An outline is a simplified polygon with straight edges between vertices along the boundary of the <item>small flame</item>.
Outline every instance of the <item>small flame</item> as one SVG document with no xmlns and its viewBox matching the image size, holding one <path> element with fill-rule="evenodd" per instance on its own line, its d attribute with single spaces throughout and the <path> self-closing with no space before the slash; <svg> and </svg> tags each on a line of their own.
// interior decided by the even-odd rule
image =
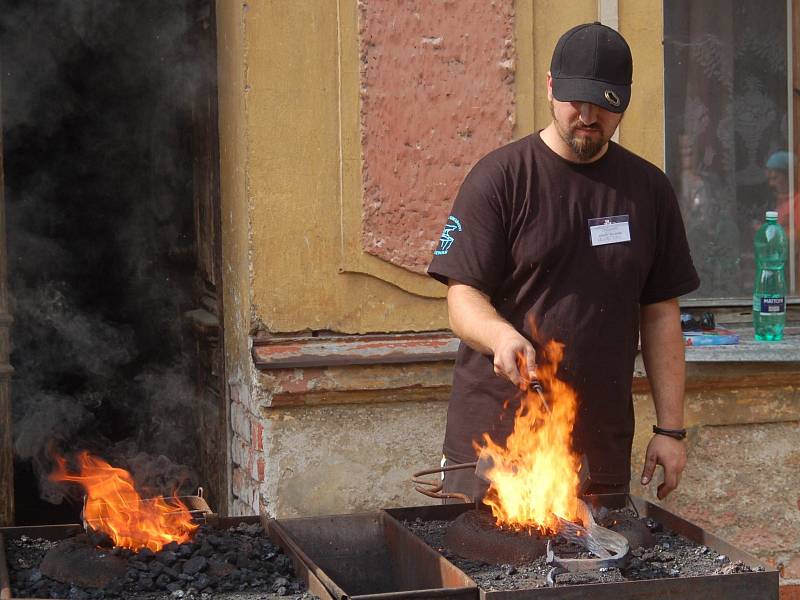
<svg viewBox="0 0 800 600">
<path fill-rule="evenodd" d="M 529 390 L 525 393 L 515 414 L 514 428 L 504 447 L 493 442 L 488 434 L 483 435 L 484 448 L 475 447 L 493 460 L 493 466 L 486 474 L 491 483 L 484 501 L 490 507 L 498 525 L 518 530 L 534 528 L 545 534 L 556 533 L 560 528 L 558 517 L 571 521 L 578 521 L 578 474 L 580 461 L 572 449 L 572 435 L 577 406 L 576 393 L 556 376 L 558 365 L 563 357 L 563 344 L 552 341 L 544 347 L 542 364 L 537 367 L 537 376 L 548 392 L 549 411 L 535 391 Z"/>
<path fill-rule="evenodd" d="M 124 469 L 113 467 L 103 460 L 84 451 L 78 455 L 79 474 L 68 474 L 66 460 L 61 457 L 54 457 L 58 465 L 57 470 L 49 476 L 51 480 L 61 482 L 77 482 L 85 489 L 87 496 L 84 511 L 84 520 L 90 523 L 93 529 L 106 533 L 116 545 L 138 551 L 144 548 L 157 551 L 172 541 L 182 543 L 189 540 L 198 526 L 192 522 L 189 510 L 174 494 L 169 503 L 161 497 L 143 501 L 135 489 L 131 474 Z"/>
</svg>

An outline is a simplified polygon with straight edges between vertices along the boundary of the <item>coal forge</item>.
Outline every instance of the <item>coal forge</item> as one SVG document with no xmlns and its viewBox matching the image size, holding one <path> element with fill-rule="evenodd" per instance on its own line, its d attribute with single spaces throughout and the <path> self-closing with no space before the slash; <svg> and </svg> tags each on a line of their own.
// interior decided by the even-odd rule
<svg viewBox="0 0 800 600">
<path fill-rule="evenodd" d="M 680 589 L 686 594 L 677 597 L 702 597 L 703 585 L 726 585 L 728 576 L 745 576 L 739 583 L 731 582 L 731 589 L 739 591 L 730 598 L 771 598 L 771 587 L 765 578 L 772 575 L 754 559 L 673 515 L 638 500 L 627 505 L 612 503 L 608 509 L 597 501 L 593 507 L 597 524 L 623 535 L 629 543 L 630 550 L 623 564 L 616 568 L 603 568 L 555 574 L 553 583 L 547 582 L 552 569 L 544 549 L 549 539 L 556 555 L 563 558 L 590 559 L 592 554 L 585 548 L 560 535 L 546 536 L 526 530 L 515 531 L 498 527 L 489 511 L 469 505 L 452 505 L 388 511 L 413 533 L 471 578 L 485 592 L 531 591 L 540 588 L 576 586 L 613 583 L 622 585 L 609 598 L 638 598 L 644 586 L 650 584 L 665 592 Z M 691 588 L 694 595 L 685 593 Z M 635 593 L 626 595 L 633 588 Z"/>
<path fill-rule="evenodd" d="M 261 522 L 256 518 L 223 519 L 200 526 L 191 540 L 180 544 L 172 542 L 156 553 L 146 548 L 137 552 L 122 548 L 97 546 L 90 537 L 77 526 L 51 527 L 51 532 L 61 531 L 69 535 L 64 539 L 58 540 L 33 537 L 35 529 L 28 527 L 29 534 L 15 535 L 27 528 L 13 528 L 5 530 L 7 562 L 9 566 L 12 597 L 40 597 L 93 599 L 120 598 L 139 600 L 153 600 L 157 598 L 183 598 L 187 600 L 206 598 L 262 598 L 267 594 L 299 598 L 304 596 L 305 587 L 293 574 L 292 561 L 266 537 Z"/>
<path fill-rule="evenodd" d="M 394 508 L 371 513 L 278 519 L 269 522 L 270 535 L 294 559 L 300 573 L 306 577 L 310 589 L 320 597 L 335 598 L 397 593 L 396 597 L 480 598 L 487 600 L 583 599 L 604 600 L 641 600 L 657 598 L 748 600 L 778 600 L 778 573 L 753 557 L 662 508 L 635 497 L 608 495 L 583 497 L 593 508 L 596 524 L 614 529 L 630 547 L 627 563 L 617 568 L 602 567 L 591 571 L 557 573 L 554 588 L 546 581 L 553 567 L 547 563 L 547 555 L 501 564 L 487 562 L 499 559 L 500 549 L 520 547 L 523 539 L 533 539 L 524 532 L 494 531 L 490 520 L 471 503 Z M 469 559 L 459 555 L 448 543 L 456 528 L 465 526 L 460 535 L 475 535 L 485 544 L 480 558 Z M 570 550 L 581 559 L 587 550 L 562 538 L 550 547 L 566 561 Z"/>
<path fill-rule="evenodd" d="M 551 568 L 546 562 L 545 551 L 546 538 L 530 532 L 505 530 L 497 527 L 488 511 L 473 510 L 464 513 L 453 521 L 414 521 L 405 523 L 407 527 L 460 568 L 482 586 L 494 590 L 507 590 L 535 587 L 548 587 L 547 578 Z M 671 577 L 685 577 L 740 572 L 752 572 L 757 570 L 705 546 L 697 544 L 651 519 L 639 519 L 629 511 L 613 511 L 608 514 L 608 524 L 619 528 L 631 541 L 631 554 L 625 567 L 617 569 L 608 568 L 558 575 L 555 585 L 620 582 Z M 572 558 L 588 558 L 590 555 L 585 548 L 558 536 L 553 536 L 557 555 Z"/>
</svg>

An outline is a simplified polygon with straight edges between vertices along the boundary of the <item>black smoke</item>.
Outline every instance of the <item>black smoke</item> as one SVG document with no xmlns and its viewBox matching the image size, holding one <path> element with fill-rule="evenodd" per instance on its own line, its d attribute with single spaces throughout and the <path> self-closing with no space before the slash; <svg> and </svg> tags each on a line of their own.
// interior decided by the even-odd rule
<svg viewBox="0 0 800 600">
<path fill-rule="evenodd" d="M 9 282 L 12 317 L 12 390 L 17 522 L 36 521 L 36 495 L 56 505 L 64 499 L 65 487 L 47 482 L 53 452 L 68 454 L 87 449 L 135 471 L 138 479 L 154 489 L 196 486 L 197 436 L 190 419 L 194 396 L 192 338 L 181 316 L 197 304 L 193 209 L 192 98 L 204 74 L 191 34 L 211 0 L 0 0 L 0 53 Z"/>
</svg>

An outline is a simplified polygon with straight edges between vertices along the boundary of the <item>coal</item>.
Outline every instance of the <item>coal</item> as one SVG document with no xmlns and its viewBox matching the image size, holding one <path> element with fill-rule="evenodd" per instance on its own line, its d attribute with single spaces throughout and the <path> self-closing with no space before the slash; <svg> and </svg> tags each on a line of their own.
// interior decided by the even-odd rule
<svg viewBox="0 0 800 600">
<path fill-rule="evenodd" d="M 178 559 L 178 555 L 174 551 L 170 550 L 166 550 L 162 549 L 162 551 L 158 552 L 155 556 L 156 561 L 166 566 L 170 566 L 174 564 Z M 186 558 L 192 556 L 191 550 L 189 553 L 184 556 Z"/>
<path fill-rule="evenodd" d="M 299 600 L 311 600 L 303 583 L 294 576 L 292 560 L 269 540 L 260 524 L 242 523 L 225 531 L 202 525 L 191 541 L 184 544 L 171 543 L 158 552 L 145 550 L 135 553 L 125 549 L 97 547 L 83 534 L 61 541 L 53 541 L 22 536 L 16 539 L 6 539 L 6 549 L 13 597 L 28 597 L 97 600 L 124 598 L 132 600 L 208 600 L 220 598 L 252 600 L 278 597 Z M 88 582 L 75 574 L 86 571 L 79 566 L 75 568 L 61 564 L 55 579 L 42 571 L 47 556 L 63 559 L 77 553 L 81 554 L 81 560 L 93 565 L 110 563 L 117 569 L 115 578 Z"/>
<path fill-rule="evenodd" d="M 642 519 L 636 534 L 640 536 L 645 546 L 632 547 L 628 563 L 624 568 L 608 568 L 591 571 L 558 575 L 557 586 L 603 583 L 616 583 L 674 577 L 703 576 L 761 571 L 763 567 L 754 568 L 739 561 L 731 562 L 727 556 L 692 541 L 668 529 L 651 519 Z M 497 565 L 478 560 L 464 559 L 445 543 L 445 535 L 452 522 L 441 520 L 425 521 L 418 518 L 412 521 L 403 521 L 406 527 L 469 576 L 485 591 L 504 591 L 547 587 L 546 577 L 551 568 L 543 557 L 518 564 Z M 557 536 L 553 539 L 555 554 L 562 558 L 591 558 L 590 554 L 582 547 Z M 631 520 L 630 510 L 610 511 L 601 525 L 608 526 L 613 522 Z M 646 529 L 650 535 L 643 535 L 639 529 Z"/>
</svg>

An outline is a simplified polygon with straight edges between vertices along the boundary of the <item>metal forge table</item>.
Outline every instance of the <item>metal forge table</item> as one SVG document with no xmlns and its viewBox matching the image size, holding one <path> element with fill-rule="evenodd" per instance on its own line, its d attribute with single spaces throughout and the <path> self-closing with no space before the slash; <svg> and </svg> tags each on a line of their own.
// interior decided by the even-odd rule
<svg viewBox="0 0 800 600">
<path fill-rule="evenodd" d="M 754 568 L 762 567 L 764 571 L 634 581 L 498 591 L 484 590 L 462 571 L 406 528 L 402 521 L 435 520 L 451 521 L 464 512 L 475 507 L 471 504 L 458 504 L 389 509 L 371 513 L 271 520 L 268 525 L 271 537 L 294 561 L 298 576 L 305 578 L 311 590 L 322 598 L 341 600 L 395 600 L 403 598 L 451 598 L 483 600 L 537 600 L 542 599 L 591 600 L 779 600 L 778 572 L 699 527 L 657 506 L 638 498 L 630 498 L 641 516 L 651 518 L 688 539 Z M 609 508 L 623 507 L 627 497 L 623 495 L 606 495 L 597 501 Z"/>
</svg>

